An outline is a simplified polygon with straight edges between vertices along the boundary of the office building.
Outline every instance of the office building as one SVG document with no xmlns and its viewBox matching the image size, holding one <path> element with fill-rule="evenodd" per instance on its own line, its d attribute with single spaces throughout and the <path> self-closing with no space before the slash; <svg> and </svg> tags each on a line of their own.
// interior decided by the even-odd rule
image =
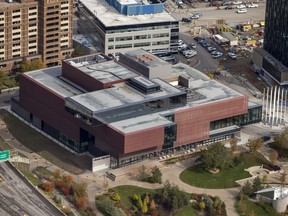
<svg viewBox="0 0 288 216">
<path fill-rule="evenodd" d="M 37 1 L 33 0 L 6 0 L 8 1 L 0 0 L 0 70 L 10 72 L 18 72 L 23 58 L 29 60 L 38 59 L 42 59 L 43 63 L 48 66 L 57 65 L 61 64 L 61 60 L 63 59 L 73 51 L 72 46 L 72 7 L 71 0 L 47 1 L 41 0 Z"/>
<path fill-rule="evenodd" d="M 284 87 L 286 90 L 288 87 L 288 24 L 287 26 L 288 20 L 288 5 L 286 0 L 267 0 L 266 7 L 264 45 L 264 49 L 254 49 L 252 57 L 252 62 L 256 72 L 260 74 L 264 78 L 266 82 L 273 86 L 276 85 Z"/>
<path fill-rule="evenodd" d="M 286 0 L 267 0 L 266 5 L 265 26 L 264 49 L 284 65 L 288 68 L 288 5 Z"/>
<path fill-rule="evenodd" d="M 112 1 L 96 0 L 82 0 L 81 3 L 84 6 L 78 8 L 80 14 L 79 18 L 86 22 L 87 24 L 86 30 L 97 39 L 102 52 L 116 56 L 121 53 L 141 48 L 150 51 L 173 49 L 177 50 L 179 34 L 179 22 L 166 11 L 163 3 L 153 4 L 148 3 L 148 1 L 138 1 L 134 0 L 122 1 L 110 0 Z"/>
<path fill-rule="evenodd" d="M 173 153 L 196 145 L 225 140 L 233 137 L 240 138 L 240 126 L 261 121 L 262 107 L 248 101 L 248 97 L 239 93 L 220 83 L 211 79 L 202 73 L 184 64 L 172 65 L 143 50 L 135 50 L 128 53 L 127 57 L 120 55 L 119 63 L 114 61 L 104 54 L 99 53 L 86 56 L 63 60 L 62 66 L 58 66 L 26 73 L 20 75 L 20 96 L 12 99 L 12 110 L 33 125 L 59 141 L 68 148 L 78 154 L 88 152 L 97 157 L 110 154 L 110 167 L 115 168 L 151 158 Z M 167 78 L 175 83 L 174 87 L 162 78 L 160 72 L 164 67 Z M 129 68 L 133 63 L 138 64 L 137 68 Z M 144 76 L 152 76 L 151 80 Z M 153 73 L 159 74 L 156 76 L 151 75 Z"/>
</svg>

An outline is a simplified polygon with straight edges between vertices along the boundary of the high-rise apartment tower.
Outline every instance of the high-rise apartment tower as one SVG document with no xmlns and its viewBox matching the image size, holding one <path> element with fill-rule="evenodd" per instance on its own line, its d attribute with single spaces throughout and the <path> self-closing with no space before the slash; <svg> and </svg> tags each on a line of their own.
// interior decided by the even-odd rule
<svg viewBox="0 0 288 216">
<path fill-rule="evenodd" d="M 17 72 L 24 57 L 28 60 L 38 59 L 42 59 L 43 63 L 48 66 L 59 65 L 63 59 L 73 51 L 72 44 L 72 13 L 73 9 L 72 4 L 72 0 L 17 0 L 0 0 L 0 71 Z"/>
</svg>

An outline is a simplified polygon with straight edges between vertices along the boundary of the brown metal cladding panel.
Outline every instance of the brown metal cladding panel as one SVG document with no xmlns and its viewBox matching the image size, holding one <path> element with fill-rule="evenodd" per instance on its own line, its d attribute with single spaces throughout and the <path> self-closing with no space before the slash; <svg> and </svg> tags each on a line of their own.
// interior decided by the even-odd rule
<svg viewBox="0 0 288 216">
<path fill-rule="evenodd" d="M 53 93 L 43 86 L 36 83 L 24 74 L 20 74 L 20 87 L 21 89 L 19 97 L 20 97 L 20 104 L 23 108 L 32 113 L 53 127 L 59 130 L 67 135 L 79 143 L 80 136 L 79 132 L 81 127 L 95 136 L 99 142 L 96 141 L 96 146 L 102 150 L 112 154 L 113 155 L 124 154 L 124 135 L 106 125 L 94 127 L 89 126 L 66 111 L 64 107 L 65 105 L 64 98 L 58 95 Z"/>
<path fill-rule="evenodd" d="M 247 113 L 248 109 L 248 97 L 246 96 L 239 97 L 225 100 L 214 103 L 196 107 L 188 110 L 180 111 L 175 113 L 175 121 L 177 125 L 177 139 L 175 143 L 175 146 L 191 143 L 207 139 L 209 138 L 210 122 L 213 121 Z"/>
<path fill-rule="evenodd" d="M 20 99 L 20 104 L 23 108 L 32 113 L 50 125 L 57 129 L 61 131 L 73 139 L 79 142 L 79 120 L 75 119 L 72 115 L 65 111 L 64 106 L 64 99 L 61 97 L 53 93 L 43 86 L 39 85 L 28 78 L 24 75 L 20 75 L 20 88 L 21 90 L 19 95 Z"/>
<path fill-rule="evenodd" d="M 147 149 L 153 147 L 162 146 L 164 141 L 164 127 L 156 127 L 158 128 L 153 128 L 137 132 L 131 133 L 125 135 L 125 148 L 124 153 L 128 153 L 141 150 Z"/>
<path fill-rule="evenodd" d="M 99 144 L 98 145 L 97 140 L 95 145 L 102 150 L 108 152 L 113 155 L 117 155 L 125 153 L 124 152 L 124 135 L 116 130 L 106 125 L 103 125 L 103 126 L 92 128 L 90 126 L 90 130 L 93 135 L 106 144 L 104 145 Z"/>
<path fill-rule="evenodd" d="M 103 84 L 97 80 L 92 78 L 92 77 L 85 73 L 72 66 L 64 61 L 62 61 L 62 75 L 67 79 L 80 86 L 85 89 L 89 91 L 94 91 L 98 90 L 103 89 Z"/>
</svg>

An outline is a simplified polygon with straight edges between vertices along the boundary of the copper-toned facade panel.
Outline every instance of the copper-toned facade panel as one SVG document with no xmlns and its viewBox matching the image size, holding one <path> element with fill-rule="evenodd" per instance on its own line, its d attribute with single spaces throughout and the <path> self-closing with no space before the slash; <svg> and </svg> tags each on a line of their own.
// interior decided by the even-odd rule
<svg viewBox="0 0 288 216">
<path fill-rule="evenodd" d="M 243 96 L 237 98 L 229 99 L 217 102 L 210 104 L 200 106 L 187 110 L 179 111 L 175 113 L 175 122 L 177 125 L 177 139 L 175 143 L 175 146 L 191 143 L 207 139 L 209 138 L 210 122 L 215 120 L 227 118 L 233 116 L 242 114 L 247 113 L 248 101 L 248 96 Z"/>
<path fill-rule="evenodd" d="M 143 130 L 141 131 L 128 134 L 125 136 L 125 140 L 124 149 L 125 147 L 124 154 L 142 150 L 148 149 L 152 147 L 162 147 L 164 140 L 164 127 L 157 127 L 159 128 L 154 128 Z"/>
</svg>

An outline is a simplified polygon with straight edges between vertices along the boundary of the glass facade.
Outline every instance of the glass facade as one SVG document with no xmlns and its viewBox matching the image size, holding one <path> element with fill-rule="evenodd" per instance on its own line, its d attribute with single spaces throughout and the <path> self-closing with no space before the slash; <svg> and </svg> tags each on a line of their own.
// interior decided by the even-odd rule
<svg viewBox="0 0 288 216">
<path fill-rule="evenodd" d="M 74 140 L 70 138 L 64 134 L 60 132 L 59 142 L 60 141 L 62 143 L 66 146 L 78 153 L 85 152 L 87 151 L 88 146 L 88 142 L 84 142 L 82 145 L 82 143 L 80 144 Z"/>
<path fill-rule="evenodd" d="M 124 159 L 119 161 L 111 156 L 111 168 L 117 168 L 130 165 L 150 158 L 161 157 L 181 151 L 189 150 L 198 146 L 208 145 L 213 143 L 227 140 L 233 137 L 239 133 L 240 128 L 233 128 L 228 131 L 222 132 L 217 133 L 210 136 L 210 139 L 194 143 L 190 143 L 185 145 L 179 146 L 174 147 L 173 144 L 176 139 L 177 125 L 170 125 L 165 127 L 164 132 L 164 143 L 162 147 L 162 150 L 133 157 Z M 258 105 L 248 109 L 248 113 L 246 114 L 236 116 L 228 118 L 215 121 L 210 123 L 210 131 L 214 130 L 227 127 L 234 125 L 241 126 L 260 122 L 262 117 L 262 106 Z M 164 116 L 169 120 L 174 122 L 174 114 Z"/>
<path fill-rule="evenodd" d="M 162 148 L 165 149 L 167 149 L 173 147 L 174 140 L 175 142 L 176 140 L 176 134 L 177 128 L 175 124 L 174 125 L 166 126 L 164 129 L 164 144 Z"/>
<path fill-rule="evenodd" d="M 233 125 L 242 126 L 254 123 L 257 123 L 261 121 L 262 117 L 262 106 L 260 105 L 252 108 L 248 109 L 248 113 L 241 115 L 231 117 L 219 120 L 214 121 L 210 123 L 210 130 L 214 130 L 231 126 Z"/>
<path fill-rule="evenodd" d="M 158 157 L 163 157 L 168 154 L 175 154 L 176 152 L 190 150 L 199 146 L 203 146 L 211 144 L 217 142 L 219 142 L 227 140 L 231 138 L 231 135 L 220 135 L 220 136 L 199 142 L 187 144 L 185 145 L 174 147 L 163 149 L 160 151 L 145 154 L 121 160 L 120 159 L 118 163 L 118 160 L 112 157 L 111 158 L 111 163 L 110 165 L 112 169 L 114 169 L 126 166 L 143 161 L 143 160 L 150 159 Z"/>
<path fill-rule="evenodd" d="M 287 0 L 267 0 L 266 5 L 265 29 L 264 45 L 264 49 L 283 64 L 288 67 L 288 60 L 287 56 L 288 50 L 288 4 Z"/>
</svg>

